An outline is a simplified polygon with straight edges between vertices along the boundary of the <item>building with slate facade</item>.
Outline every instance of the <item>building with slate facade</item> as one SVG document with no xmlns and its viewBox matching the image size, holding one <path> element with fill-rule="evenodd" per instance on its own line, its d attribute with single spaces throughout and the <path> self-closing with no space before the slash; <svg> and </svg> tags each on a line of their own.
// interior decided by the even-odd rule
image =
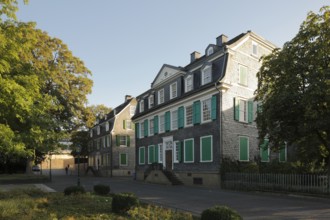
<svg viewBox="0 0 330 220">
<path fill-rule="evenodd" d="M 131 119 L 135 112 L 136 106 L 136 99 L 126 95 L 125 102 L 114 109 L 103 118 L 97 120 L 93 128 L 90 129 L 90 134 L 91 140 L 89 143 L 89 158 L 88 165 L 98 174 L 102 176 L 131 176 L 135 171 L 135 135 L 133 123 Z"/>
</svg>

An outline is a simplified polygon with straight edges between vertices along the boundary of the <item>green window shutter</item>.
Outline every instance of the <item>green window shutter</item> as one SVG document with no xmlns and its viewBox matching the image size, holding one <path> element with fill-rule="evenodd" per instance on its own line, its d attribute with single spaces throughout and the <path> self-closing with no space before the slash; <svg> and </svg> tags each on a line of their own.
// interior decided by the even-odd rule
<svg viewBox="0 0 330 220">
<path fill-rule="evenodd" d="M 158 134 L 159 130 L 158 125 L 159 127 L 159 118 L 157 114 L 155 117 L 154 115 L 154 134 Z"/>
<path fill-rule="evenodd" d="M 200 124 L 201 120 L 201 102 L 199 101 L 195 101 L 193 104 L 193 124 Z"/>
<path fill-rule="evenodd" d="M 127 140 L 127 147 L 130 147 L 130 136 L 128 135 L 126 136 Z"/>
<path fill-rule="evenodd" d="M 211 162 L 213 160 L 212 155 L 212 138 L 211 136 L 209 137 L 205 137 L 201 139 L 201 161 L 204 162 Z"/>
<path fill-rule="evenodd" d="M 139 164 L 145 164 L 145 149 L 146 148 L 143 147 L 139 148 Z"/>
<path fill-rule="evenodd" d="M 154 146 L 152 145 L 148 147 L 148 163 L 150 164 L 154 162 L 155 158 Z"/>
<path fill-rule="evenodd" d="M 184 107 L 182 106 L 178 108 L 178 128 L 183 128 L 184 126 Z"/>
<path fill-rule="evenodd" d="M 248 101 L 248 123 L 252 123 L 253 121 L 253 101 Z"/>
<path fill-rule="evenodd" d="M 194 151 L 193 153 L 194 148 L 193 144 L 193 140 L 185 140 L 184 155 L 184 162 L 193 162 L 194 160 Z"/>
<path fill-rule="evenodd" d="M 214 95 L 213 94 L 211 101 L 211 118 L 212 120 L 216 120 L 217 118 L 217 110 L 216 112 L 217 108 L 217 97 Z"/>
<path fill-rule="evenodd" d="M 144 122 L 144 136 L 147 137 L 148 135 L 148 122 L 147 118 Z"/>
<path fill-rule="evenodd" d="M 123 129 L 126 129 L 126 120 L 123 120 Z"/>
<path fill-rule="evenodd" d="M 243 161 L 247 161 L 249 160 L 248 155 L 248 138 L 246 137 L 239 137 L 239 142 L 240 140 L 239 145 L 240 143 L 239 150 L 240 150 L 239 155 L 239 160 Z"/>
<path fill-rule="evenodd" d="M 286 162 L 287 158 L 286 154 L 287 148 L 286 150 L 286 145 L 284 145 L 280 147 L 279 157 L 279 161 L 282 162 Z"/>
<path fill-rule="evenodd" d="M 136 123 L 135 126 L 135 131 L 136 139 L 140 138 L 139 137 L 140 132 L 140 128 L 139 123 Z"/>
<path fill-rule="evenodd" d="M 127 165 L 127 154 L 120 154 L 120 165 Z"/>
<path fill-rule="evenodd" d="M 120 146 L 120 136 L 118 135 L 116 135 L 116 146 Z"/>
<path fill-rule="evenodd" d="M 178 162 L 182 162 L 182 146 L 181 142 L 177 142 L 178 154 Z"/>
<path fill-rule="evenodd" d="M 234 99 L 234 120 L 239 121 L 239 99 L 235 98 Z"/>
<path fill-rule="evenodd" d="M 260 153 L 261 161 L 264 162 L 268 162 L 269 160 L 269 154 L 268 145 L 269 141 L 268 139 L 264 139 L 263 143 L 260 146 Z"/>
<path fill-rule="evenodd" d="M 170 111 L 169 111 L 165 113 L 165 130 L 166 132 L 170 131 L 171 123 L 170 124 L 171 120 L 170 115 Z"/>
<path fill-rule="evenodd" d="M 156 145 L 155 148 L 155 158 L 154 162 L 158 163 L 159 161 L 159 152 L 158 145 Z"/>
</svg>

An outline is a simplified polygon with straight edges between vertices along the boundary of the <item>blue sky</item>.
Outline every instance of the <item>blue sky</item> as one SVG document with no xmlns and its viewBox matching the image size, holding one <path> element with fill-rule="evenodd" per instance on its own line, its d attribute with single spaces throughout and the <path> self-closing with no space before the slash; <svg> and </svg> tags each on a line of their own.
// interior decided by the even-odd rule
<svg viewBox="0 0 330 220">
<path fill-rule="evenodd" d="M 33 21 L 37 23 L 37 27 L 52 36 L 60 39 L 66 44 L 76 57 L 79 57 L 92 72 L 92 79 L 94 83 L 92 94 L 88 96 L 89 105 L 103 104 L 109 107 L 115 107 L 123 103 L 125 95 L 137 96 L 150 88 L 152 82 L 163 64 L 168 64 L 176 66 L 186 66 L 190 60 L 190 54 L 194 51 L 204 52 L 207 45 L 215 42 L 216 37 L 222 34 L 227 35 L 230 39 L 243 32 L 250 30 L 258 34 L 281 48 L 286 41 L 291 40 L 299 30 L 299 26 L 305 19 L 309 11 L 318 12 L 323 5 L 330 5 L 330 0 L 278 0 L 274 1 L 258 0 L 202 0 L 138 0 L 96 0 L 92 1 L 80 0 L 30 0 L 29 5 L 23 5 L 21 0 L 17 14 L 19 21 Z"/>
</svg>

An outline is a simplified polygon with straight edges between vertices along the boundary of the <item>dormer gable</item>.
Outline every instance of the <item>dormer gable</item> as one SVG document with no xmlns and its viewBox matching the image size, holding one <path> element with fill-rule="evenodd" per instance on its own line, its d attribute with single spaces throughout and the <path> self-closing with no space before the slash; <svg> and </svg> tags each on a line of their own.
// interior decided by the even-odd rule
<svg viewBox="0 0 330 220">
<path fill-rule="evenodd" d="M 167 64 L 164 64 L 158 73 L 155 79 L 154 80 L 151 84 L 151 88 L 155 88 L 181 75 L 185 74 L 185 73 L 183 69 L 184 68 L 172 66 Z"/>
<path fill-rule="evenodd" d="M 217 46 L 213 44 L 209 44 L 205 50 L 205 55 L 208 56 L 209 56 L 216 52 L 217 48 Z"/>
</svg>

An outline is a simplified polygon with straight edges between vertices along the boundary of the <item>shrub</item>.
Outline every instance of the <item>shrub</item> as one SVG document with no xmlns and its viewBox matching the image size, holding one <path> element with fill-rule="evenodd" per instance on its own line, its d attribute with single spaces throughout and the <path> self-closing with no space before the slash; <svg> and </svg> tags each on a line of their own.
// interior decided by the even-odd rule
<svg viewBox="0 0 330 220">
<path fill-rule="evenodd" d="M 139 205 L 139 201 L 135 194 L 131 193 L 119 193 L 121 194 L 116 194 L 113 196 L 112 203 L 112 211 L 116 213 L 123 214 L 127 212 L 128 210 L 134 206 L 138 206 Z"/>
<path fill-rule="evenodd" d="M 110 190 L 110 186 L 101 184 L 97 184 L 99 185 L 94 185 L 94 187 L 93 188 L 95 193 L 99 195 L 105 195 L 109 194 Z"/>
<path fill-rule="evenodd" d="M 66 188 L 65 187 L 64 194 L 66 195 L 77 194 L 81 194 L 85 193 L 85 191 L 84 187 L 80 186 L 70 186 Z"/>
<path fill-rule="evenodd" d="M 143 206 L 135 207 L 133 208 L 128 211 L 129 216 L 133 219 L 140 220 L 158 219 L 167 220 L 192 220 L 194 219 L 191 213 L 173 211 L 173 210 L 151 205 L 141 205 Z"/>
<path fill-rule="evenodd" d="M 226 206 L 214 206 L 210 208 L 203 211 L 201 215 L 201 220 L 210 220 L 208 219 L 217 220 L 241 220 L 242 218 L 236 211 Z"/>
</svg>

